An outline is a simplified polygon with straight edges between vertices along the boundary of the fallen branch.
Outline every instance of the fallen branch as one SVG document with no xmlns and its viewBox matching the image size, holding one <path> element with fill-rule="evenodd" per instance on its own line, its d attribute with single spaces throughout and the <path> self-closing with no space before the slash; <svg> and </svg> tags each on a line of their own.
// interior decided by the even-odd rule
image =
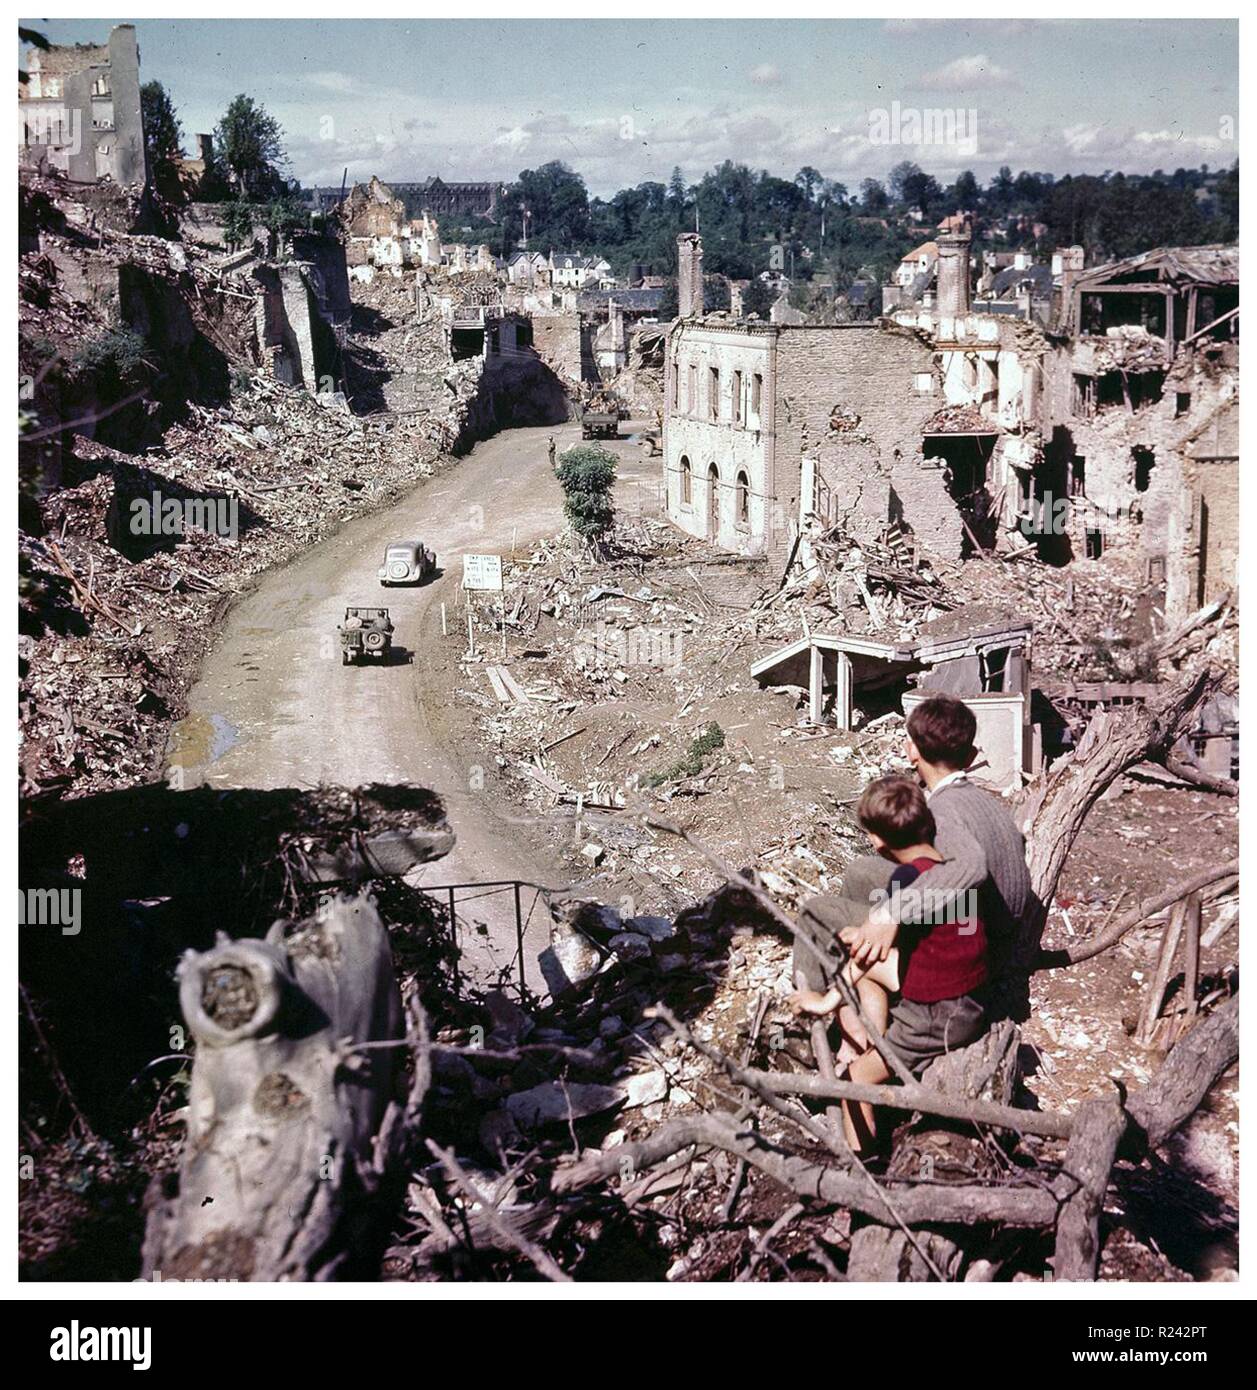
<svg viewBox="0 0 1257 1390">
<path fill-rule="evenodd" d="M 573 1282 L 570 1276 L 564 1273 L 547 1253 L 518 1231 L 510 1221 L 499 1213 L 491 1201 L 483 1195 L 458 1163 L 452 1152 L 442 1149 L 431 1139 L 426 1144 L 455 1185 L 469 1199 L 474 1202 L 487 1224 L 510 1246 L 528 1259 L 542 1276 L 554 1282 Z"/>
<path fill-rule="evenodd" d="M 967 1099 L 951 1095 L 917 1084 L 910 1086 L 872 1085 L 840 1080 L 827 1080 L 815 1075 L 768 1072 L 751 1072 L 762 1090 L 775 1095 L 790 1094 L 803 1095 L 816 1099 L 836 1099 L 862 1102 L 908 1112 L 918 1112 L 1028 1134 L 1067 1139 L 1074 1129 L 1071 1116 L 1017 1109 L 988 1101 Z"/>
<path fill-rule="evenodd" d="M 1238 876 L 1240 863 L 1237 858 L 1203 871 L 1144 901 L 1097 935 L 1075 946 L 1041 951 L 1035 961 L 1035 969 L 1059 968 L 1088 960 L 1113 946 L 1132 929 L 1191 894 L 1211 887 Z"/>
<path fill-rule="evenodd" d="M 644 1142 L 622 1144 L 604 1154 L 586 1156 L 556 1173 L 552 1186 L 557 1191 L 572 1191 L 620 1174 L 626 1166 L 636 1173 L 690 1146 L 715 1147 L 740 1157 L 795 1194 L 861 1212 L 882 1223 L 893 1219 L 879 1192 L 873 1194 L 863 1180 L 844 1169 L 817 1164 L 773 1147 L 751 1131 L 706 1114 L 673 1121 Z M 998 1221 L 1024 1228 L 1053 1226 L 1060 1202 L 1051 1187 L 1036 1184 L 1002 1186 L 919 1184 L 895 1194 L 895 1204 L 902 1219 L 909 1224 L 944 1222 L 971 1225 Z"/>
</svg>

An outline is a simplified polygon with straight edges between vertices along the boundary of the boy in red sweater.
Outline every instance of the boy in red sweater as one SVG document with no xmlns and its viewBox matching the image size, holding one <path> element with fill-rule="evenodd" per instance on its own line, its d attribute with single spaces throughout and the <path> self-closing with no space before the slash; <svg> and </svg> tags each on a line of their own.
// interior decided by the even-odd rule
<svg viewBox="0 0 1257 1390">
<path fill-rule="evenodd" d="M 986 1013 L 981 991 L 987 980 L 987 941 L 975 901 L 966 904 L 960 921 L 952 898 L 944 899 L 946 911 L 930 912 L 928 884 L 921 882 L 942 857 L 934 846 L 935 823 L 920 786 L 904 777 L 887 777 L 871 783 L 860 798 L 856 815 L 878 853 L 900 865 L 891 876 L 890 893 L 922 893 L 924 910 L 920 925 L 898 927 L 897 946 L 882 960 L 865 969 L 849 961 L 843 973 L 857 991 L 862 1011 L 916 1076 L 936 1057 L 974 1042 L 986 1029 Z M 858 1050 L 847 1071 L 852 1081 L 875 1085 L 887 1080 L 891 1072 L 850 1009 L 842 1006 L 836 987 L 825 994 L 802 988 L 791 997 L 797 1009 L 824 1016 L 837 1010 L 849 1056 Z M 867 1103 L 842 1103 L 847 1140 L 858 1154 L 871 1150 L 876 1137 L 873 1107 Z"/>
</svg>

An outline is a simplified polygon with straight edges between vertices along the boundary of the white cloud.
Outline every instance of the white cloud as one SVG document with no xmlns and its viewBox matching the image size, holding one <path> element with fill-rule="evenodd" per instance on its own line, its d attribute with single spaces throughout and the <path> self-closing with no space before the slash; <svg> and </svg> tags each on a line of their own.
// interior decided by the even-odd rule
<svg viewBox="0 0 1257 1390">
<path fill-rule="evenodd" d="M 1019 85 L 1014 74 L 991 60 L 986 53 L 958 57 L 949 63 L 921 75 L 916 86 L 926 90 L 967 92 L 982 88 L 1006 87 Z"/>
<path fill-rule="evenodd" d="M 492 143 L 495 148 L 503 148 L 518 152 L 524 150 L 531 144 L 533 136 L 530 131 L 521 126 L 516 126 L 509 129 L 500 131 L 494 138 Z"/>
<path fill-rule="evenodd" d="M 753 84 L 763 86 L 776 86 L 782 82 L 783 76 L 779 67 L 773 63 L 763 63 L 751 69 L 748 77 Z"/>
<path fill-rule="evenodd" d="M 303 75 L 302 82 L 323 91 L 345 95 L 351 95 L 358 91 L 358 84 L 355 79 L 343 73 L 332 71 L 321 71 Z"/>
</svg>

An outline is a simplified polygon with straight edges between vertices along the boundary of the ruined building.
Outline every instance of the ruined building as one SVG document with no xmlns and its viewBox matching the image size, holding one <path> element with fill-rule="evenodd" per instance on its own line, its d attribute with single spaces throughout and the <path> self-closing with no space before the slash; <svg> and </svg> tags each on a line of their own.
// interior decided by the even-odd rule
<svg viewBox="0 0 1257 1390">
<path fill-rule="evenodd" d="M 459 216 L 492 218 L 496 212 L 498 199 L 502 190 L 500 184 L 491 181 L 477 182 L 447 182 L 434 175 L 425 181 L 396 183 L 392 185 L 395 195 L 403 200 L 412 215 L 425 212 L 438 216 Z"/>
<path fill-rule="evenodd" d="M 776 566 L 786 564 L 803 527 L 843 522 L 849 529 L 876 531 L 909 513 L 919 538 L 937 554 L 959 556 L 963 531 L 940 464 L 927 460 L 922 444 L 928 421 L 940 404 L 941 384 L 930 347 L 913 334 L 862 323 L 823 327 L 742 321 L 714 315 L 704 319 L 679 319 L 672 325 L 665 357 L 664 464 L 668 516 L 683 530 L 741 554 L 767 555 Z"/>
<path fill-rule="evenodd" d="M 1069 536 L 1072 553 L 1099 556 L 1110 548 L 1137 548 L 1150 580 L 1166 579 L 1166 620 L 1180 618 L 1234 582 L 1238 539 L 1238 474 L 1239 270 L 1237 246 L 1158 249 L 1078 274 L 1062 304 L 1061 335 L 1044 358 L 1044 392 L 1038 422 L 1044 448 L 1034 485 L 1038 496 L 1070 497 Z"/>
<path fill-rule="evenodd" d="M 148 178 L 141 111 L 138 45 L 134 25 L 114 26 L 106 44 L 53 46 L 49 50 L 29 49 L 25 59 L 30 80 L 19 91 L 19 162 L 42 169 L 59 171 L 75 182 L 90 183 L 106 179 L 120 185 L 144 184 Z"/>
<path fill-rule="evenodd" d="M 912 533 L 922 552 L 953 560 L 980 550 L 1036 551 L 1054 564 L 1122 550 L 1141 564 L 1148 582 L 1165 582 L 1165 617 L 1172 623 L 1234 583 L 1238 538 L 1238 250 L 1234 247 L 1166 248 L 1084 271 L 1080 248 L 1066 248 L 1055 257 L 1051 310 L 1031 315 L 973 311 L 967 232 L 937 236 L 930 302 L 900 305 L 887 320 L 828 327 L 701 315 L 701 243 L 694 233 L 678 237 L 678 317 L 669 331 L 665 368 L 664 460 L 668 515 L 678 527 L 735 552 L 786 561 L 808 527 L 840 524 L 854 538 L 896 523 Z"/>
</svg>

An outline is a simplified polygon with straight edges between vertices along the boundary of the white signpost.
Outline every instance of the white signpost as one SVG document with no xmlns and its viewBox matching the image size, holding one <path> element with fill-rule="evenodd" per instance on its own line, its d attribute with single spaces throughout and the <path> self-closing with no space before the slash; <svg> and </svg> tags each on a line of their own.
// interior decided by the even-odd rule
<svg viewBox="0 0 1257 1390">
<path fill-rule="evenodd" d="M 488 591 L 502 592 L 502 563 L 500 554 L 464 554 L 463 590 Z"/>
<path fill-rule="evenodd" d="M 506 657 L 506 631 L 502 574 L 502 557 L 496 554 L 464 554 L 463 590 L 467 593 L 476 592 L 495 592 L 500 595 L 499 602 L 501 621 L 502 655 Z M 470 598 L 468 598 L 468 648 L 470 656 L 475 654 L 474 632 Z"/>
</svg>

